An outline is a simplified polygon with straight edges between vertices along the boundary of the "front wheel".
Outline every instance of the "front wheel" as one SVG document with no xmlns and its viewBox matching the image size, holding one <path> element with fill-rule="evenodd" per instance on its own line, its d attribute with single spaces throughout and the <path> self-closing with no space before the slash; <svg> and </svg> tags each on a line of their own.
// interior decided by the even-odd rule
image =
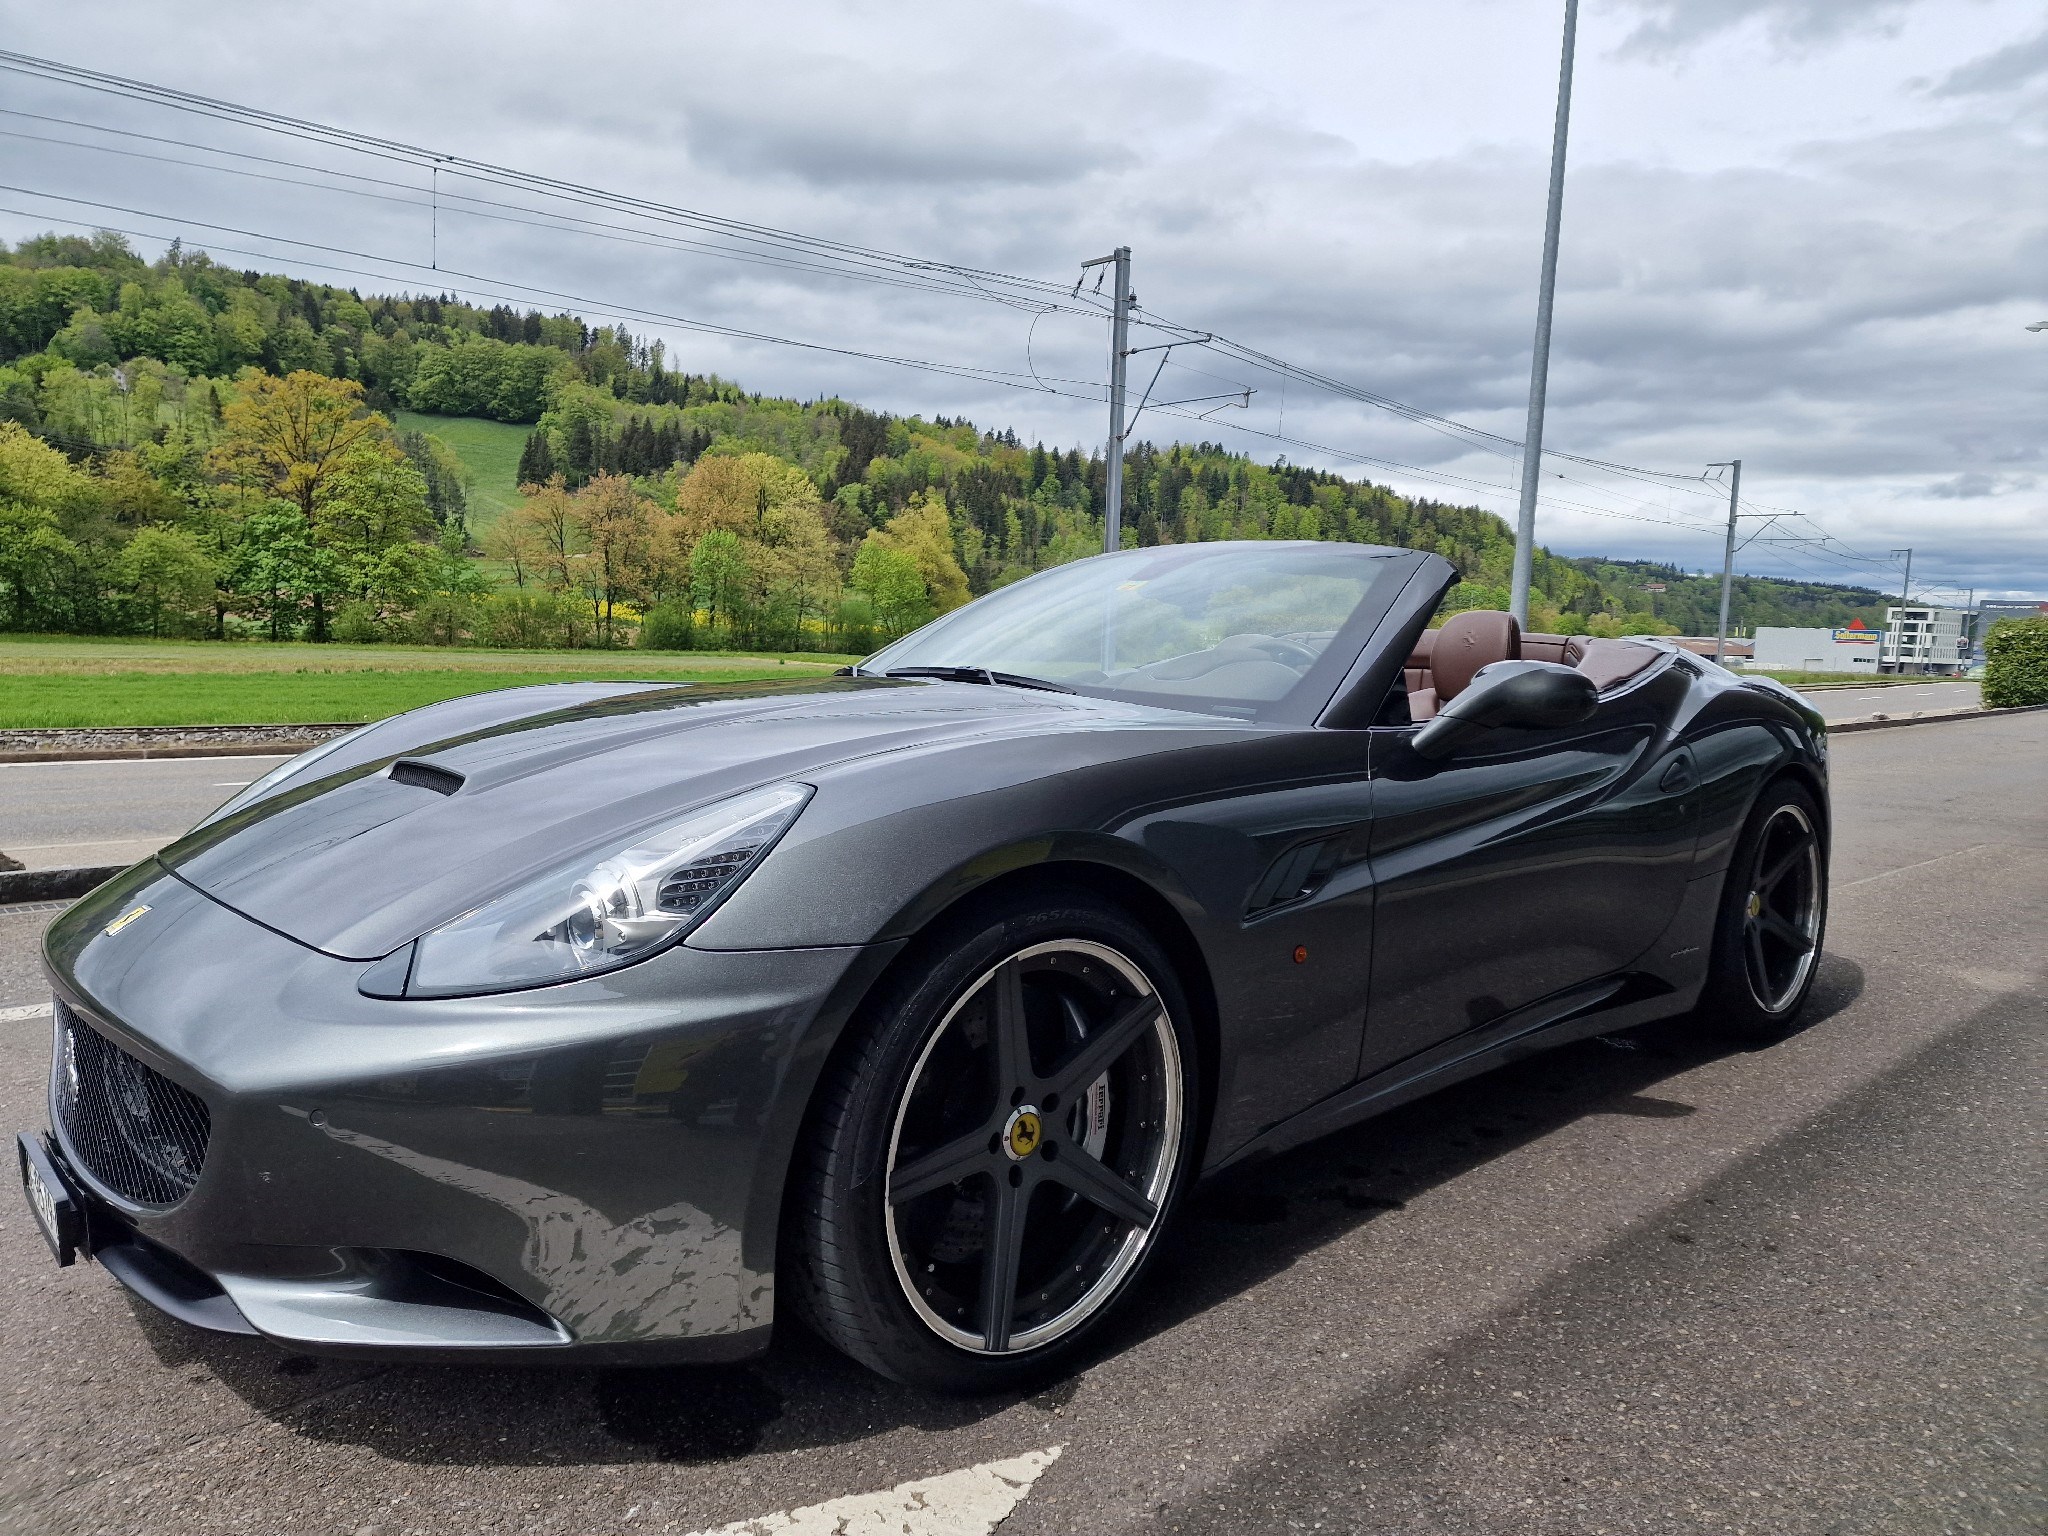
<svg viewBox="0 0 2048 1536">
<path fill-rule="evenodd" d="M 1792 781 L 1779 781 L 1764 790 L 1739 840 L 1726 878 L 1716 930 L 1709 978 L 1698 1011 L 1709 1026 L 1738 1036 L 1767 1039 L 1785 1032 L 1795 1020 L 1813 984 L 1824 937 L 1827 906 L 1827 853 L 1823 818 L 1810 792 Z"/>
<path fill-rule="evenodd" d="M 896 1380 L 949 1391 L 995 1391 L 1057 1373 L 1118 1304 L 1155 1248 L 1193 1157 L 1196 1064 L 1184 1000 L 1165 955 L 1144 929 L 1115 908 L 1079 898 L 1018 902 L 948 932 L 869 1009 L 864 1029 L 837 1058 L 822 1089 L 792 1206 L 792 1285 L 805 1316 L 834 1345 Z"/>
</svg>

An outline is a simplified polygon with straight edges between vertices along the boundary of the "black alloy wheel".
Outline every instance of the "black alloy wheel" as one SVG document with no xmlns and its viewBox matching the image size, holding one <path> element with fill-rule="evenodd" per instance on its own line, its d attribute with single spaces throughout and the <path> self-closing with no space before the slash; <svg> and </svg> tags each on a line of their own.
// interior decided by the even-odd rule
<svg viewBox="0 0 2048 1536">
<path fill-rule="evenodd" d="M 1823 943 L 1827 903 L 1827 850 L 1820 813 L 1810 794 L 1796 783 L 1781 781 L 1765 789 L 1735 850 L 1724 888 L 1709 980 L 1702 997 L 1701 1014 L 1713 1025 L 1741 1035 L 1768 1036 L 1782 1032 L 1794 1021 L 1812 986 Z"/>
<path fill-rule="evenodd" d="M 1182 1035 L 1185 1006 L 1158 946 L 1125 915 L 1090 902 L 1009 914 L 919 969 L 827 1084 L 793 1236 L 804 1254 L 794 1279 L 803 1311 L 833 1343 L 894 1378 L 950 1390 L 993 1390 L 1053 1372 L 1115 1305 L 1153 1250 L 1190 1160 L 1193 1056 Z"/>
</svg>

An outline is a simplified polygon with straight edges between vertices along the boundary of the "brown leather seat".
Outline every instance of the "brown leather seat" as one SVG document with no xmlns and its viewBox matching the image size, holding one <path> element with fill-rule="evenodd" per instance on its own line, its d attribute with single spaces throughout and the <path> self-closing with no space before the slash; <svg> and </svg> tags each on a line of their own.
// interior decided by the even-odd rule
<svg viewBox="0 0 2048 1536">
<path fill-rule="evenodd" d="M 1406 664 L 1404 675 L 1406 690 L 1411 697 L 1430 687 L 1430 662 L 1438 631 L 1426 628 L 1417 639 Z"/>
<path fill-rule="evenodd" d="M 1473 609 L 1450 617 L 1438 630 L 1425 630 L 1416 641 L 1404 671 L 1410 720 L 1419 723 L 1434 718 L 1440 706 L 1464 690 L 1480 668 L 1500 660 L 1525 659 L 1547 661 L 1574 667 L 1589 677 L 1601 693 L 1618 686 L 1655 664 L 1664 648 L 1637 640 L 1521 633 L 1511 614 Z"/>
<path fill-rule="evenodd" d="M 1434 717 L 1439 707 L 1464 691 L 1480 668 L 1498 661 L 1521 659 L 1520 628 L 1513 616 L 1500 611 L 1472 610 L 1451 616 L 1436 633 L 1426 652 L 1426 677 L 1419 690 L 1411 683 L 1409 701 L 1410 719 L 1420 722 Z M 1414 666 L 1421 648 L 1410 656 L 1410 668 Z"/>
<path fill-rule="evenodd" d="M 1606 639 L 1590 637 L 1573 637 L 1567 648 L 1567 662 L 1593 681 L 1597 690 L 1604 692 L 1639 674 L 1655 663 L 1665 652 L 1662 647 L 1627 639 Z"/>
</svg>

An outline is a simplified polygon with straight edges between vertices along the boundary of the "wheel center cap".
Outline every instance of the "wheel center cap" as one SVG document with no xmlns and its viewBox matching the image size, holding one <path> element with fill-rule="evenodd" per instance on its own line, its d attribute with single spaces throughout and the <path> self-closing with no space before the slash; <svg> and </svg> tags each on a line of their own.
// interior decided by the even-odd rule
<svg viewBox="0 0 2048 1536">
<path fill-rule="evenodd" d="M 1039 1148 L 1044 1133 L 1040 1115 L 1035 1107 L 1027 1105 L 1014 1110 L 1006 1125 L 1003 1134 L 1004 1149 L 1011 1160 L 1021 1162 Z"/>
<path fill-rule="evenodd" d="M 1752 892 L 1747 903 L 1747 915 L 1753 919 L 1761 915 L 1762 909 L 1762 902 L 1760 893 Z"/>
</svg>

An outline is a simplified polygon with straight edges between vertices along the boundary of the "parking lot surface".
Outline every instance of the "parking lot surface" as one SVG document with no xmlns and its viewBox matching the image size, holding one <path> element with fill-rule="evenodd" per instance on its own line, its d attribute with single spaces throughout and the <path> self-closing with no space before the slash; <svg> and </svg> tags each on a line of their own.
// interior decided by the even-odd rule
<svg viewBox="0 0 2048 1536">
<path fill-rule="evenodd" d="M 1837 824 L 1828 953 L 1804 1029 L 1770 1049 L 1732 1050 L 1686 1021 L 1660 1024 L 1536 1057 L 1202 1190 L 1135 1310 L 1087 1370 L 1044 1394 L 968 1402 L 932 1398 L 878 1381 L 789 1328 L 766 1360 L 728 1369 L 523 1372 L 316 1362 L 184 1329 L 134 1302 L 97 1267 L 55 1270 L 12 1190 L 0 1198 L 0 1530 L 12 1532 L 691 1533 L 932 1478 L 889 1531 L 981 1531 L 1012 1502 L 1003 1533 L 1359 1531 L 1402 1536 L 1590 1536 L 1594 1533 L 2022 1533 L 2042 1526 L 2041 1267 L 2042 1028 L 2048 1007 L 2048 714 L 1840 737 L 1833 746 Z M 33 951 L 48 910 L 0 912 L 0 1111 L 8 1128 L 41 1126 L 49 1023 Z M 122 764 L 138 807 L 179 795 L 192 816 L 232 789 L 168 783 L 191 764 Z M 117 807 L 76 827 L 121 831 Z"/>
</svg>

